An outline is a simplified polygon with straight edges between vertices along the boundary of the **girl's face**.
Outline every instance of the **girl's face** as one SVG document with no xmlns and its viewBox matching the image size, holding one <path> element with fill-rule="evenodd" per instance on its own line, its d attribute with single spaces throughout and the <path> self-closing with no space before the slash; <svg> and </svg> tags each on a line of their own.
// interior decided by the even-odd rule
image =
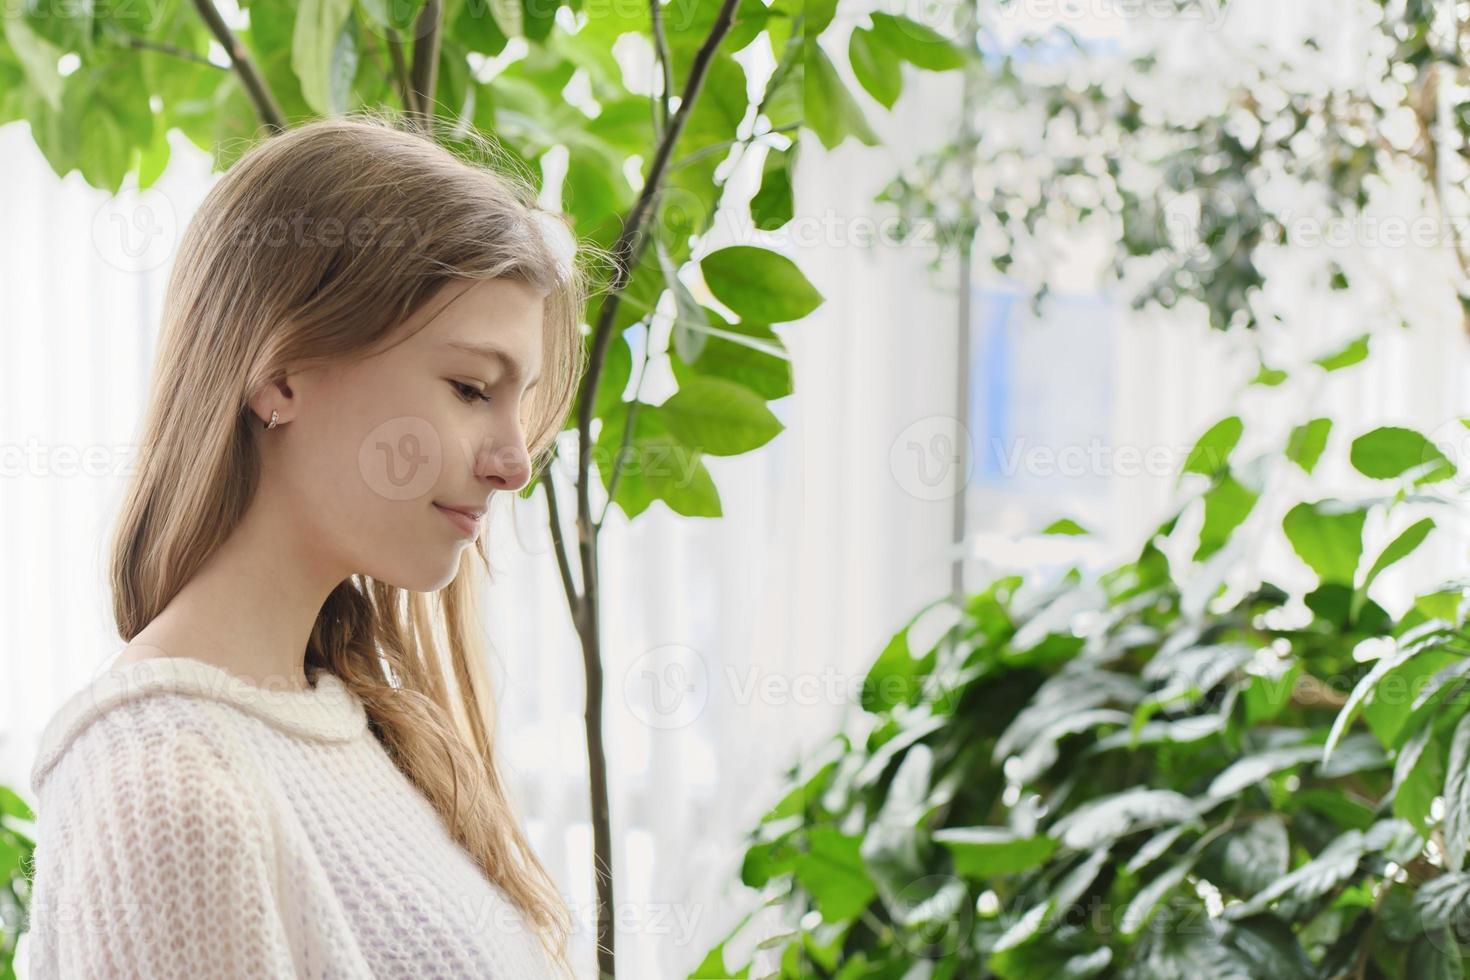
<svg viewBox="0 0 1470 980">
<path fill-rule="evenodd" d="M 432 591 L 444 587 L 456 574 L 462 549 L 470 545 L 485 523 L 451 515 L 448 509 L 486 510 L 495 491 L 516 492 L 529 482 L 531 465 L 524 431 L 533 388 L 541 372 L 544 303 L 535 288 L 510 278 L 448 283 L 402 326 L 395 339 L 428 322 L 406 339 L 365 360 L 287 377 L 296 401 L 289 425 L 261 433 L 272 474 L 301 535 L 314 539 L 312 553 L 328 555 L 346 569 L 413 591 Z"/>
</svg>

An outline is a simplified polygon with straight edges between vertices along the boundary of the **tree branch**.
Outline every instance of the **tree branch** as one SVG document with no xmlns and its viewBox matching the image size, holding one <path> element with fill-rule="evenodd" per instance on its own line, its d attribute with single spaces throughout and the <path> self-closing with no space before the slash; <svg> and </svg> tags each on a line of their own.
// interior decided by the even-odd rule
<svg viewBox="0 0 1470 980">
<path fill-rule="evenodd" d="M 737 0 L 724 0 L 709 35 L 695 55 L 679 108 L 659 140 L 645 183 L 612 250 L 615 263 L 611 292 L 603 299 L 592 341 L 588 371 L 579 393 L 578 420 L 578 455 L 576 472 L 578 549 L 584 593 L 582 601 L 576 604 L 574 618 L 581 638 L 585 673 L 584 723 L 587 735 L 591 812 L 598 912 L 596 938 L 599 977 L 608 980 L 616 976 L 612 847 L 603 726 L 604 675 L 600 642 L 600 598 L 596 527 L 590 493 L 591 431 L 597 389 L 607 352 L 618 303 L 646 241 L 642 228 L 665 175 L 672 152 L 687 122 L 717 48 L 730 29 Z"/>
<path fill-rule="evenodd" d="M 263 124 L 274 133 L 284 131 L 286 127 L 285 119 L 263 77 L 259 73 L 244 46 L 232 33 L 211 0 L 194 0 L 194 4 L 204 22 L 227 53 L 232 65 Z"/>
<path fill-rule="evenodd" d="M 661 0 L 649 0 L 651 25 L 657 62 L 659 66 L 662 80 L 662 89 L 656 100 L 660 110 L 657 121 L 660 139 L 668 127 L 670 116 L 670 105 L 669 101 L 673 86 L 671 58 L 663 25 L 661 10 Z"/>
<path fill-rule="evenodd" d="M 429 131 L 434 113 L 434 107 L 441 34 L 442 6 L 441 0 L 427 0 L 416 21 L 411 84 L 416 96 L 416 112 L 425 131 Z"/>
<path fill-rule="evenodd" d="M 119 27 L 110 21 L 103 21 L 104 28 L 112 33 L 119 42 L 137 50 L 152 51 L 165 54 L 222 71 L 230 71 L 228 67 L 217 64 L 209 60 L 205 55 L 163 42 L 156 41 L 133 34 Z"/>
<path fill-rule="evenodd" d="M 405 113 L 414 113 L 418 111 L 413 88 L 403 54 L 402 47 L 395 30 L 390 27 L 385 32 L 385 43 L 391 58 L 396 82 Z"/>
<path fill-rule="evenodd" d="M 590 457 L 589 437 L 596 393 L 621 293 L 629 281 L 643 244 L 643 223 L 664 175 L 674 148 L 692 110 L 715 52 L 730 28 L 737 0 L 724 0 L 710 33 L 696 54 L 681 99 L 681 103 L 656 152 L 643 188 L 612 250 L 615 262 L 611 289 L 602 304 L 594 333 L 588 371 L 583 387 L 578 413 L 578 486 L 585 491 Z M 591 514 L 590 501 L 584 506 L 579 499 L 579 513 Z"/>
<path fill-rule="evenodd" d="M 547 495 L 550 531 L 560 573 L 572 616 L 574 620 L 578 617 L 578 607 L 582 598 L 575 585 L 563 536 L 559 508 L 549 463 L 540 476 Z"/>
</svg>

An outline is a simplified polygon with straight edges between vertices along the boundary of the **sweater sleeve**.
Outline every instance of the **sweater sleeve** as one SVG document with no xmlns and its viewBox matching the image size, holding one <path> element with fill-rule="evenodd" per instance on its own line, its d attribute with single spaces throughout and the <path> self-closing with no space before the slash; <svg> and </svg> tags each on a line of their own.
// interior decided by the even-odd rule
<svg viewBox="0 0 1470 980">
<path fill-rule="evenodd" d="M 189 714 L 176 699 L 152 698 L 118 706 L 92 722 L 76 736 L 37 791 L 37 830 L 29 959 L 34 979 L 98 977 L 194 978 L 295 977 L 290 943 L 278 909 L 278 863 L 271 819 L 249 774 L 251 770 L 207 720 Z"/>
</svg>

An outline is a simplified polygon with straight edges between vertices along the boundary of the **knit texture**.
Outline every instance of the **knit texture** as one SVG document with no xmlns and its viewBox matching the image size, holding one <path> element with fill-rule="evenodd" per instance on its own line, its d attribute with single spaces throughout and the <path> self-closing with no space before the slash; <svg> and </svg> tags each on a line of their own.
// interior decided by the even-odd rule
<svg viewBox="0 0 1470 980">
<path fill-rule="evenodd" d="M 116 666 L 71 696 L 47 723 L 30 777 L 38 818 L 29 945 L 33 978 L 145 977 L 150 980 L 251 977 L 348 978 L 480 978 L 534 980 L 553 976 L 532 929 L 462 847 L 452 840 L 431 804 L 396 767 L 369 729 L 363 704 L 334 674 L 319 673 L 311 690 L 268 690 L 202 661 L 169 656 Z"/>
</svg>

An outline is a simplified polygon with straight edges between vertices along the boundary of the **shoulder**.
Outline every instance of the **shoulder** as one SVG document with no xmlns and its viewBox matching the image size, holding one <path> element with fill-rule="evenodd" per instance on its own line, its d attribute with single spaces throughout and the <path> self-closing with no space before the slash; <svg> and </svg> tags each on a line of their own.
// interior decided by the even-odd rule
<svg viewBox="0 0 1470 980">
<path fill-rule="evenodd" d="M 210 718 L 210 705 L 182 695 L 158 695 L 150 698 L 120 703 L 55 736 L 32 771 L 32 787 L 40 824 L 109 822 L 119 819 L 160 824 L 159 832 L 185 829 L 174 824 L 199 816 L 209 817 L 215 826 L 258 816 L 262 790 L 255 766 L 240 741 L 230 734 L 228 718 Z"/>
<path fill-rule="evenodd" d="M 109 976 L 119 962 L 133 964 L 140 976 L 222 976 L 243 962 L 270 959 L 273 977 L 288 975 L 290 960 L 273 907 L 293 847 L 267 788 L 268 778 L 247 735 L 254 721 L 231 706 L 128 670 L 119 676 L 108 671 L 69 698 L 48 723 L 32 773 L 37 818 L 33 873 L 33 955 L 49 965 L 36 976 Z"/>
<path fill-rule="evenodd" d="M 52 715 L 42 732 L 31 772 L 31 788 L 38 800 L 46 794 L 46 786 L 66 759 L 76 756 L 95 764 L 174 766 L 155 775 L 169 775 L 202 759 L 213 759 L 216 764 L 242 761 L 241 736 L 254 720 L 295 736 L 325 740 L 352 740 L 365 730 L 364 707 L 337 678 L 325 674 L 309 694 L 276 691 L 252 685 L 217 666 L 184 657 L 155 657 L 123 662 L 101 673 L 66 699 Z"/>
<path fill-rule="evenodd" d="M 145 777 L 156 781 L 186 779 L 205 768 L 233 770 L 234 740 L 229 735 L 229 709 L 185 683 L 188 666 L 162 663 L 134 662 L 106 671 L 69 696 L 51 716 L 41 735 L 30 775 L 31 789 L 38 800 L 51 795 L 48 785 L 64 771 L 75 779 Z"/>
<path fill-rule="evenodd" d="M 159 687 L 134 688 L 104 678 L 92 683 L 68 700 L 48 724 L 31 776 L 37 818 L 38 876 L 43 856 L 54 868 L 71 864 L 73 872 L 96 884 L 101 876 L 112 876 L 119 887 L 148 887 L 156 881 L 177 881 L 215 873 L 225 853 L 238 853 L 240 861 L 272 861 L 276 837 L 265 777 L 241 730 L 246 719 L 224 704 Z"/>
</svg>

